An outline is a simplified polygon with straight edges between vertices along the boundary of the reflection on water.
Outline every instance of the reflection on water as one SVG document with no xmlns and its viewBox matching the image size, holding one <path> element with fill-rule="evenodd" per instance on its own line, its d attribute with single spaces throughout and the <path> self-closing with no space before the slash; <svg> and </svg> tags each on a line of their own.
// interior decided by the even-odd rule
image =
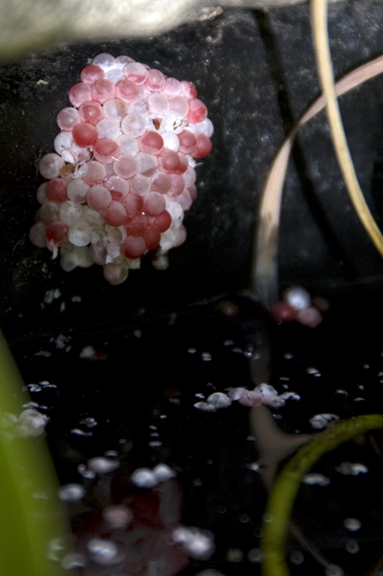
<svg viewBox="0 0 383 576">
<path fill-rule="evenodd" d="M 110 574 L 113 567 L 113 573 L 145 575 L 159 574 L 172 576 L 187 565 L 187 557 L 182 547 L 175 545 L 176 531 L 181 529 L 179 522 L 180 516 L 180 490 L 176 480 L 166 480 L 157 489 L 136 489 L 129 481 L 129 475 L 123 471 L 112 475 L 99 475 L 87 489 L 81 501 L 77 500 L 68 508 L 74 535 L 74 546 L 75 554 L 66 554 L 60 562 L 68 568 L 71 561 L 77 566 L 81 566 L 83 574 Z"/>
<path fill-rule="evenodd" d="M 368 335 L 365 315 L 347 317 L 347 307 L 335 304 L 315 330 L 296 324 L 278 325 L 249 301 L 239 299 L 233 303 L 197 310 L 193 317 L 172 316 L 153 325 L 143 325 L 126 331 L 92 336 L 59 335 L 46 342 L 19 346 L 14 352 L 32 398 L 17 425 L 30 425 L 31 433 L 46 434 L 62 486 L 57 496 L 66 504 L 73 532 L 73 549 L 58 543 L 52 534 L 50 557 L 71 572 L 87 575 L 126 576 L 163 576 L 179 574 L 207 576 L 260 574 L 263 556 L 260 540 L 266 500 L 275 474 L 288 456 L 331 422 L 360 414 L 383 411 L 376 391 L 381 385 L 383 370 L 383 342 Z M 383 536 L 380 519 L 383 511 L 381 450 L 382 434 L 374 431 L 324 456 L 303 479 L 293 513 L 286 556 L 292 576 L 303 574 L 379 574 Z"/>
</svg>

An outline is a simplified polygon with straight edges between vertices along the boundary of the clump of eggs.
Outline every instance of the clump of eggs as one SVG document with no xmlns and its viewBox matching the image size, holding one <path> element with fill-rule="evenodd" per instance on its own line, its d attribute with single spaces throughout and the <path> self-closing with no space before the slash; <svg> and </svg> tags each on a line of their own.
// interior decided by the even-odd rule
<svg viewBox="0 0 383 576">
<path fill-rule="evenodd" d="M 61 131 L 54 140 L 54 152 L 42 157 L 39 166 L 40 172 L 46 181 L 37 189 L 37 198 L 41 206 L 36 214 L 36 220 L 30 231 L 30 239 L 35 246 L 48 248 L 55 258 L 60 252 L 62 269 L 69 272 L 78 266 L 86 268 L 95 263 L 102 266 L 105 279 L 112 285 L 120 284 L 126 280 L 130 269 L 140 268 L 140 258 L 150 251 L 155 250 L 154 265 L 159 269 L 167 266 L 166 254 L 169 250 L 182 244 L 187 237 L 183 223 L 184 213 L 197 197 L 195 162 L 210 152 L 213 126 L 207 115 L 207 107 L 197 97 L 197 91 L 192 83 L 167 77 L 160 71 L 137 62 L 126 56 L 115 57 L 104 53 L 98 55 L 81 71 L 81 82 L 70 88 L 69 97 L 72 106 L 59 111 L 57 123 Z"/>
<path fill-rule="evenodd" d="M 314 328 L 322 322 L 322 312 L 326 312 L 329 306 L 328 302 L 322 298 L 316 298 L 312 299 L 309 293 L 305 289 L 300 286 L 292 286 L 283 293 L 283 300 L 276 303 L 271 310 L 272 315 L 278 323 L 283 323 L 292 321 L 296 321 L 305 326 Z"/>
</svg>

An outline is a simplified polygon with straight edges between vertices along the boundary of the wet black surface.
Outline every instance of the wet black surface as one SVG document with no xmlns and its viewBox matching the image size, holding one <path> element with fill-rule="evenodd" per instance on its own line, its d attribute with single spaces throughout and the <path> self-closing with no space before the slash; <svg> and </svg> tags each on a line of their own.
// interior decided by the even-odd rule
<svg viewBox="0 0 383 576">
<path fill-rule="evenodd" d="M 289 399 L 284 407 L 273 411 L 276 426 L 291 434 L 315 432 L 309 420 L 316 414 L 331 413 L 342 419 L 383 410 L 380 392 L 383 369 L 383 341 L 372 332 L 381 324 L 382 313 L 378 297 L 371 292 L 362 307 L 346 295 L 332 302 L 322 324 L 314 330 L 295 324 L 278 326 L 250 301 L 236 298 L 241 314 L 231 320 L 221 314 L 222 307 L 204 307 L 194 316 L 172 315 L 158 323 L 120 332 L 43 341 L 38 345 L 19 345 L 12 349 L 26 384 L 48 381 L 56 387 L 30 393 L 37 409 L 50 416 L 46 434 L 62 485 L 77 482 L 86 488 L 82 501 L 68 505 L 75 538 L 75 549 L 88 559 L 82 574 L 131 574 L 134 565 L 103 566 L 90 560 L 85 543 L 97 536 L 117 542 L 130 559 L 135 549 L 137 574 L 150 574 L 155 564 L 149 552 L 131 544 L 138 534 L 147 544 L 155 537 L 166 574 L 177 574 L 183 565 L 184 576 L 208 569 L 224 574 L 260 574 L 259 551 L 262 520 L 267 497 L 261 469 L 257 469 L 258 451 L 249 424 L 249 409 L 237 403 L 209 414 L 193 407 L 199 399 L 237 385 L 252 388 L 246 352 L 253 343 L 260 375 L 269 375 L 267 381 L 280 393 L 293 390 L 301 399 Z M 325 485 L 302 484 L 293 513 L 294 522 L 327 563 L 341 565 L 346 575 L 376 574 L 381 562 L 383 533 L 380 520 L 383 509 L 381 489 L 383 471 L 381 455 L 383 435 L 374 431 L 326 455 L 310 470 L 324 478 Z M 214 541 L 214 550 L 205 558 L 191 557 L 165 542 L 174 526 L 180 525 L 205 531 Z M 290 536 L 286 553 L 292 575 L 325 573 L 325 568 L 317 563 L 301 543 Z M 141 467 L 151 468 L 165 462 L 178 476 L 151 489 L 135 488 L 130 477 L 133 471 Z M 134 523 L 121 533 L 107 529 L 101 515 L 109 504 L 124 504 L 134 512 Z M 88 459 L 104 455 L 120 463 L 116 472 L 86 478 Z M 366 471 L 355 476 L 343 474 L 336 469 L 344 462 L 364 464 Z M 362 525 L 358 531 L 347 530 L 344 523 L 348 517 L 358 519 Z M 79 357 L 87 345 L 95 350 L 90 359 Z M 139 564 L 140 553 L 153 564 Z"/>
<path fill-rule="evenodd" d="M 308 6 L 296 6 L 267 12 L 227 11 L 215 19 L 186 26 L 157 38 L 70 46 L 4 64 L 0 68 L 1 229 L 0 270 L 2 280 L 1 326 L 9 340 L 14 342 L 75 329 L 90 330 L 153 318 L 156 314 L 188 307 L 247 286 L 250 276 L 252 242 L 256 207 L 271 162 L 289 128 L 318 93 Z M 68 105 L 67 94 L 87 60 L 103 50 L 116 55 L 123 53 L 162 70 L 165 74 L 194 82 L 215 126 L 214 150 L 198 170 L 198 199 L 185 220 L 189 235 L 186 244 L 171 253 L 171 268 L 164 273 L 156 272 L 147 261 L 140 272 L 132 272 L 127 283 L 118 287 L 107 286 L 98 267 L 65 273 L 46 251 L 31 247 L 27 236 L 37 205 L 34 194 L 41 180 L 37 168 L 40 157 L 51 150 L 57 130 L 55 118 L 60 109 Z M 324 112 L 301 132 L 289 171 L 283 209 L 280 258 L 280 275 L 283 286 L 298 282 L 318 291 L 335 290 L 340 286 L 382 284 L 382 264 L 351 208 L 333 153 Z M 382 144 L 382 78 L 377 78 L 342 98 L 341 108 L 359 180 L 378 224 L 381 218 Z M 379 26 L 383 16 L 383 5 L 376 0 L 339 2 L 329 9 L 329 27 L 336 77 L 383 51 L 383 38 Z M 63 297 L 55 306 L 41 308 L 46 290 L 59 288 Z M 81 306 L 71 304 L 71 297 L 81 295 Z M 60 313 L 60 303 L 65 302 L 66 310 Z"/>
</svg>

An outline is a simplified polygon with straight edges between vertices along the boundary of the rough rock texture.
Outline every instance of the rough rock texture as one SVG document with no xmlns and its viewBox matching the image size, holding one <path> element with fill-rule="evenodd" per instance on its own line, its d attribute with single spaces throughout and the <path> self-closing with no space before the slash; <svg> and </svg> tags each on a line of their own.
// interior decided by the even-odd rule
<svg viewBox="0 0 383 576">
<path fill-rule="evenodd" d="M 1 228 L 0 271 L 2 280 L 1 303 L 1 326 L 11 341 L 67 330 L 89 330 L 172 310 L 181 310 L 201 301 L 248 286 L 256 209 L 268 169 L 284 137 L 300 114 L 319 92 L 310 25 L 309 6 L 298 5 L 270 11 L 228 10 L 211 21 L 197 22 L 158 37 L 80 45 L 63 45 L 58 49 L 13 61 L 0 67 Z M 88 59 L 103 51 L 130 56 L 177 78 L 193 80 L 214 124 L 213 151 L 198 170 L 198 199 L 185 220 L 189 235 L 185 245 L 171 252 L 170 267 L 166 272 L 156 272 L 147 262 L 141 271 L 132 272 L 126 284 L 118 287 L 106 286 L 99 269 L 76 270 L 69 274 L 62 271 L 58 261 L 51 262 L 49 254 L 32 246 L 27 237 L 37 206 L 35 194 L 40 181 L 37 164 L 42 155 L 53 150 L 57 112 L 68 104 L 67 94 Z M 317 292 L 351 286 L 361 282 L 382 283 L 383 264 L 353 211 L 336 163 L 324 112 L 301 131 L 289 170 L 283 207 L 280 248 L 280 274 L 282 286 L 298 282 Z M 380 225 L 382 215 L 381 185 L 383 177 L 383 110 L 381 98 L 383 78 L 377 78 L 342 98 L 341 109 L 358 177 L 367 200 Z M 383 51 L 383 4 L 375 0 L 336 3 L 330 7 L 329 27 L 336 77 Z M 43 303 L 45 292 L 59 287 L 62 295 L 50 304 Z M 72 302 L 72 296 L 81 296 L 81 302 Z"/>
</svg>

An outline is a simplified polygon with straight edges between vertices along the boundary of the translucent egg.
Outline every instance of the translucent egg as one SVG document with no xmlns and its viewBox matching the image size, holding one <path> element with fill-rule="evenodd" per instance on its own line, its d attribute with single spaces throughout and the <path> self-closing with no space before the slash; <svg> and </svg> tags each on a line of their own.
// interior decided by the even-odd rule
<svg viewBox="0 0 383 576">
<path fill-rule="evenodd" d="M 69 150 L 71 147 L 73 143 L 73 138 L 71 132 L 61 132 L 55 137 L 54 142 L 54 148 L 57 153 L 57 154 L 61 155 L 65 150 Z"/>
<path fill-rule="evenodd" d="M 137 162 L 137 171 L 144 176 L 149 177 L 153 175 L 157 171 L 158 163 L 157 158 L 149 154 L 143 153 L 139 153 L 136 158 Z"/>
<path fill-rule="evenodd" d="M 97 125 L 98 138 L 108 138 L 113 140 L 117 140 L 121 133 L 119 122 L 115 121 L 110 118 L 103 118 Z"/>
<path fill-rule="evenodd" d="M 97 66 L 99 67 L 105 72 L 116 66 L 117 63 L 115 58 L 111 55 L 107 53 L 103 53 L 99 54 L 93 59 L 92 64 Z"/>
<path fill-rule="evenodd" d="M 60 156 L 54 153 L 49 153 L 42 157 L 39 164 L 39 169 L 40 173 L 44 178 L 48 179 L 57 178 L 60 174 L 60 169 L 64 166 L 64 162 Z"/>
<path fill-rule="evenodd" d="M 71 243 L 67 243 L 66 245 L 61 248 L 61 253 L 60 264 L 63 270 L 68 272 L 71 271 L 77 267 L 86 268 L 92 266 L 93 262 L 90 252 L 87 246 L 81 246 L 83 247 L 75 246 Z"/>
<path fill-rule="evenodd" d="M 72 225 L 69 229 L 68 238 L 71 243 L 75 246 L 82 247 L 87 245 L 91 242 L 92 236 L 92 231 L 90 225 L 84 220 Z"/>
<path fill-rule="evenodd" d="M 66 201 L 61 204 L 58 211 L 59 219 L 70 227 L 71 226 L 79 222 L 83 219 L 84 214 L 83 213 L 83 208 L 81 204 L 75 203 L 71 201 Z"/>
<path fill-rule="evenodd" d="M 136 137 L 140 136 L 145 132 L 146 126 L 146 122 L 145 117 L 137 113 L 128 113 L 123 119 L 121 123 L 121 129 L 123 133 L 131 136 Z"/>
</svg>

